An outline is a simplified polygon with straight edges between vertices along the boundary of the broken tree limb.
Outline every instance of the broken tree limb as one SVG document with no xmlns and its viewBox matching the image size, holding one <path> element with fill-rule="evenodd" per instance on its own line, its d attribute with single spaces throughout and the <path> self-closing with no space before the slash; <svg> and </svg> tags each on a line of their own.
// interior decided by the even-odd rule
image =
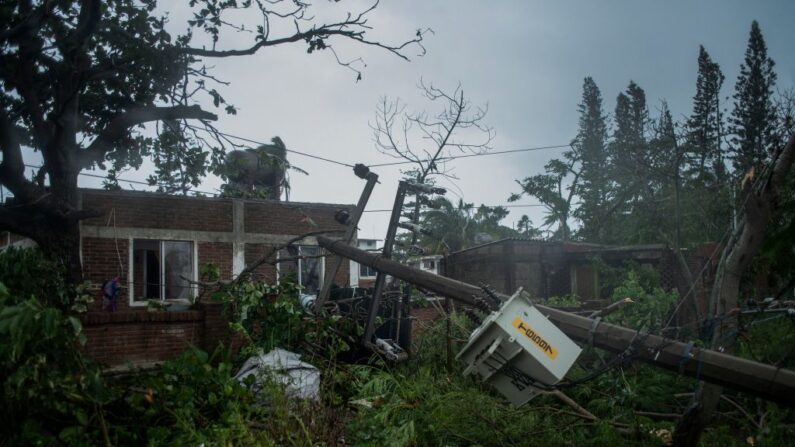
<svg viewBox="0 0 795 447">
<path fill-rule="evenodd" d="M 584 342 L 592 340 L 593 346 L 617 353 L 625 352 L 632 344 L 636 346 L 634 359 L 691 377 L 697 378 L 759 396 L 766 399 L 791 405 L 795 404 L 795 371 L 788 370 L 706 349 L 702 349 L 656 335 L 639 334 L 634 330 L 607 323 L 599 323 L 592 332 L 591 328 L 594 320 L 545 306 L 536 305 L 553 323 L 571 338 Z M 483 291 L 480 287 L 416 269 L 348 245 L 322 236 L 317 236 L 319 245 L 332 252 L 400 279 L 407 281 L 441 295 L 470 305 L 475 303 L 475 297 Z"/>
<path fill-rule="evenodd" d="M 747 174 L 741 185 L 743 215 L 723 251 L 710 297 L 709 316 L 715 319 L 720 315 L 724 315 L 738 307 L 740 286 L 743 275 L 749 267 L 765 240 L 765 233 L 769 223 L 780 205 L 780 194 L 795 159 L 795 134 L 792 134 L 783 149 L 779 150 L 760 175 L 758 181 L 754 181 L 754 168 Z M 717 407 L 722 391 L 719 383 L 708 381 L 711 383 L 700 383 L 697 392 L 697 401 L 688 411 L 688 421 L 682 420 L 674 432 L 674 440 L 677 446 L 697 446 L 701 434 L 710 421 L 711 415 Z M 727 340 L 726 335 L 734 331 L 737 325 L 736 316 L 718 320 L 717 324 L 711 323 L 711 347 L 731 352 L 733 347 L 733 339 Z"/>
<path fill-rule="evenodd" d="M 611 304 L 599 310 L 593 312 L 587 317 L 590 318 L 603 317 L 613 313 L 618 310 L 624 307 L 625 305 L 635 303 L 631 298 L 627 297 L 626 298 Z"/>
</svg>

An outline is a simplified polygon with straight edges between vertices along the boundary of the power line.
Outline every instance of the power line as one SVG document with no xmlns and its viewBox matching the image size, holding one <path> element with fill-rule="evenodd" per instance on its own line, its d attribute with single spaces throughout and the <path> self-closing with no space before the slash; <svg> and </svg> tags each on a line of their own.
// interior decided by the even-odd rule
<svg viewBox="0 0 795 447">
<path fill-rule="evenodd" d="M 441 157 L 437 158 L 436 161 L 444 161 L 463 158 L 497 155 L 533 151 L 567 148 L 572 146 L 568 144 L 563 145 L 559 145 L 541 146 L 510 150 L 487 152 L 471 154 L 453 155 L 455 156 Z M 417 163 L 417 161 L 398 161 L 400 162 L 395 162 L 375 164 L 367 165 L 371 168 L 376 167 L 381 167 Z M 433 159 L 426 159 L 424 160 L 418 160 L 418 162 L 429 162 Z"/>
<path fill-rule="evenodd" d="M 232 138 L 258 145 L 262 145 L 271 144 L 231 134 L 218 131 L 212 131 L 188 125 L 187 127 L 197 130 L 201 130 L 207 132 L 223 136 L 228 138 Z M 353 164 L 346 163 L 299 151 L 285 148 L 285 151 L 288 152 L 331 163 L 351 168 L 355 168 Z"/>
<path fill-rule="evenodd" d="M 137 184 L 147 186 L 157 186 L 144 181 L 120 178 L 117 177 L 115 181 L 132 184 Z M 105 180 L 108 176 L 103 175 L 81 172 L 77 175 L 88 177 L 101 179 Z M 216 196 L 220 193 L 198 190 L 190 188 L 185 191 L 187 191 Z M 25 166 L 30 168 L 39 169 L 43 167 L 39 165 L 25 164 Z"/>
<path fill-rule="evenodd" d="M 497 207 L 510 208 L 515 208 L 538 207 L 543 207 L 546 205 L 540 204 L 526 204 L 522 205 L 484 205 L 491 208 Z M 362 211 L 365 213 L 388 212 L 391 212 L 391 209 L 376 209 L 374 210 L 368 210 Z"/>
<path fill-rule="evenodd" d="M 519 149 L 478 153 L 470 154 L 455 155 L 446 157 L 440 157 L 435 161 L 444 161 L 465 158 L 495 155 L 533 151 L 567 148 L 572 146 L 569 144 L 563 144 L 559 145 L 539 146 Z M 271 143 L 266 143 L 249 138 L 218 131 L 212 131 L 190 125 L 186 126 L 198 130 L 223 136 L 258 145 L 265 145 Z M 354 164 L 347 163 L 292 149 L 285 149 L 286 152 L 293 153 L 311 158 L 347 167 L 353 168 Z M 379 163 L 366 165 L 371 168 L 391 166 L 416 163 L 417 161 L 396 161 L 398 162 Z M 432 159 L 426 159 L 424 160 L 417 160 L 420 162 L 428 162 Z"/>
</svg>

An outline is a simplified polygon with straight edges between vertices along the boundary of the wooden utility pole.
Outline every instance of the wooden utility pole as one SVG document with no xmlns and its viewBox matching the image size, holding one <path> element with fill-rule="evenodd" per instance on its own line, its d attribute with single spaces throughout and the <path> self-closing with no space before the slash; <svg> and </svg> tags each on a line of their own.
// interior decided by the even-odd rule
<svg viewBox="0 0 795 447">
<path fill-rule="evenodd" d="M 630 346 L 634 347 L 633 359 L 685 375 L 759 396 L 771 400 L 791 405 L 795 403 L 795 371 L 779 368 L 707 349 L 701 349 L 692 345 L 654 335 L 642 334 L 637 331 L 608 323 L 595 323 L 595 320 L 541 305 L 535 306 L 572 339 L 591 343 L 596 347 L 618 353 L 626 351 Z M 475 303 L 475 297 L 482 293 L 482 289 L 474 285 L 419 270 L 350 246 L 341 241 L 337 241 L 318 235 L 318 243 L 329 251 L 436 293 L 470 305 Z"/>
</svg>

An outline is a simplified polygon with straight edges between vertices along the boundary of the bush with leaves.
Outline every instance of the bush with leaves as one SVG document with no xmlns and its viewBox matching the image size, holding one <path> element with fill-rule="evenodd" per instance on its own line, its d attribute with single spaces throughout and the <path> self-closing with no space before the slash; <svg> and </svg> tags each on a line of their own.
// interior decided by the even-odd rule
<svg viewBox="0 0 795 447">
<path fill-rule="evenodd" d="M 72 290 L 63 283 L 63 269 L 45 260 L 37 250 L 11 248 L 0 253 L 0 377 L 2 381 L 2 393 L 0 397 L 0 416 L 4 422 L 0 426 L 0 437 L 18 445 L 51 444 L 55 439 L 76 444 L 87 444 L 99 440 L 107 428 L 102 407 L 112 397 L 100 375 L 99 368 L 81 355 L 78 347 L 86 343 L 78 313 L 85 310 L 85 303 L 90 299 L 79 290 Z"/>
<path fill-rule="evenodd" d="M 659 330 L 665 324 L 665 320 L 672 307 L 676 304 L 679 294 L 675 291 L 667 292 L 659 286 L 649 285 L 643 286 L 642 277 L 635 269 L 629 270 L 623 283 L 614 289 L 611 301 L 616 302 L 628 297 L 632 299 L 633 303 L 623 308 L 621 312 L 615 313 L 608 317 L 609 321 L 619 325 L 646 332 Z"/>
</svg>

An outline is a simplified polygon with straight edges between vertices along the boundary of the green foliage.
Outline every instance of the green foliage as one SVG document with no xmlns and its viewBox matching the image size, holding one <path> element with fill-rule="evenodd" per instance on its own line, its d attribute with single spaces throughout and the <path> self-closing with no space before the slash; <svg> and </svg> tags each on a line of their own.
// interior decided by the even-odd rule
<svg viewBox="0 0 795 447">
<path fill-rule="evenodd" d="M 570 295 L 556 296 L 550 297 L 546 300 L 544 304 L 554 307 L 577 307 L 581 305 L 581 301 L 577 295 L 571 294 Z"/>
<path fill-rule="evenodd" d="M 117 393 L 116 399 L 108 405 L 107 411 L 115 417 L 111 422 L 110 437 L 115 445 L 209 445 L 254 444 L 258 437 L 247 426 L 248 421 L 264 417 L 261 407 L 254 404 L 254 398 L 247 387 L 233 378 L 233 366 L 228 357 L 228 353 L 220 347 L 211 355 L 194 348 L 187 351 L 177 359 L 165 363 L 161 369 L 153 374 L 122 379 L 114 383 Z"/>
<path fill-rule="evenodd" d="M 375 446 L 385 445 L 394 446 L 441 445 L 450 446 L 514 446 L 535 445 L 542 446 L 575 445 L 593 446 L 606 445 L 659 445 L 657 440 L 648 435 L 648 430 L 656 425 L 643 420 L 634 439 L 623 437 L 606 422 L 591 423 L 569 413 L 550 396 L 537 396 L 530 404 L 517 408 L 508 403 L 492 389 L 475 378 L 462 376 L 459 363 L 448 371 L 440 368 L 446 361 L 445 338 L 446 322 L 441 320 L 425 331 L 416 343 L 416 355 L 406 366 L 396 370 L 373 370 L 366 381 L 358 389 L 356 397 L 366 404 L 360 407 L 348 426 L 348 438 L 354 445 Z M 457 314 L 452 314 L 451 334 L 452 340 L 466 340 L 473 324 Z M 607 405 L 601 415 L 616 417 L 621 404 L 617 401 Z M 603 395 L 592 390 L 580 395 L 588 403 L 589 396 L 595 400 Z M 629 399 L 622 399 L 623 403 L 629 404 Z"/>
<path fill-rule="evenodd" d="M 767 54 L 767 47 L 757 21 L 752 21 L 748 44 L 735 88 L 733 113 L 730 118 L 733 149 L 736 153 L 733 162 L 737 176 L 742 176 L 753 167 L 760 169 L 774 149 L 770 146 L 774 141 L 777 121 L 773 95 L 777 76 L 774 70 L 775 63 Z"/>
<path fill-rule="evenodd" d="M 430 254 L 458 251 L 479 244 L 479 238 L 486 236 L 495 240 L 518 235 L 515 231 L 499 223 L 508 215 L 508 211 L 503 207 L 490 207 L 483 205 L 475 208 L 473 204 L 461 200 L 455 205 L 446 199 L 439 198 L 440 208 L 427 210 L 421 215 L 421 226 L 431 231 L 431 235 L 420 235 L 419 244 Z"/>
<path fill-rule="evenodd" d="M 312 315 L 298 303 L 298 287 L 295 283 L 282 280 L 277 286 L 255 281 L 237 281 L 230 287 L 225 287 L 216 292 L 213 297 L 224 302 L 232 327 L 248 339 L 252 343 L 244 349 L 244 354 L 249 354 L 258 350 L 269 351 L 276 347 L 331 358 L 349 350 L 351 345 L 361 333 L 361 328 L 352 320 L 336 315 Z"/>
<path fill-rule="evenodd" d="M 0 265 L 9 268 L 1 271 L 0 276 L 11 284 L 9 288 L 0 281 L 0 377 L 2 381 L 2 393 L 0 397 L 0 416 L 3 420 L 0 437 L 18 445 L 51 444 L 52 440 L 59 439 L 76 444 L 86 444 L 90 438 L 88 426 L 103 418 L 101 408 L 111 395 L 106 388 L 97 367 L 82 357 L 77 348 L 86 342 L 81 323 L 76 312 L 84 309 L 86 299 L 77 291 L 71 291 L 64 284 L 57 267 L 46 261 L 34 250 L 9 250 L 0 253 Z M 76 296 L 80 299 L 69 299 Z"/>
<path fill-rule="evenodd" d="M 577 135 L 573 143 L 576 152 L 580 153 L 581 163 L 581 176 L 579 187 L 577 192 L 581 200 L 580 206 L 571 212 L 582 224 L 577 235 L 588 241 L 597 242 L 603 241 L 605 233 L 608 229 L 606 220 L 608 216 L 607 196 L 610 190 L 609 177 L 606 168 L 608 164 L 607 143 L 607 126 L 602 104 L 602 97 L 601 92 L 592 77 L 585 77 L 583 84 L 582 101 L 578 107 L 580 115 Z"/>
<path fill-rule="evenodd" d="M 638 273 L 634 270 L 630 270 L 623 284 L 615 289 L 612 296 L 612 302 L 616 302 L 630 297 L 634 303 L 624 307 L 620 312 L 612 314 L 607 319 L 617 324 L 646 332 L 659 330 L 665 323 L 665 319 L 672 308 L 678 300 L 678 292 L 666 292 L 660 286 L 654 287 L 644 286 Z"/>
<path fill-rule="evenodd" d="M 557 230 L 553 238 L 566 241 L 570 239 L 570 230 L 568 222 L 572 212 L 571 205 L 577 191 L 580 172 L 576 167 L 579 165 L 581 156 L 578 150 L 574 149 L 563 153 L 563 160 L 554 159 L 545 164 L 545 173 L 532 176 L 517 182 L 521 188 L 520 192 L 510 196 L 508 200 L 512 202 L 518 200 L 524 195 L 534 197 L 545 207 L 547 214 L 543 224 L 546 229 L 557 224 Z"/>
<path fill-rule="evenodd" d="M 63 308 L 69 305 L 69 297 L 67 293 L 67 287 L 63 279 L 65 271 L 63 266 L 45 258 L 38 249 L 9 247 L 0 254 L 0 282 L 4 284 L 11 293 L 6 299 L 25 300 L 34 297 L 44 300 L 43 303 L 56 307 Z"/>
</svg>

